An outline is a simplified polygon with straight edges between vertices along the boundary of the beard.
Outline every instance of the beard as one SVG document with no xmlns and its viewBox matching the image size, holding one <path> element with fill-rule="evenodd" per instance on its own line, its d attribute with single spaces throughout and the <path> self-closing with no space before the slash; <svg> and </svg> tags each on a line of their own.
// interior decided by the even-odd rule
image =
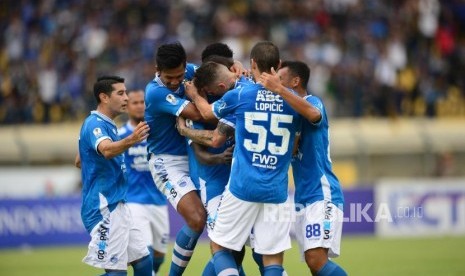
<svg viewBox="0 0 465 276">
<path fill-rule="evenodd" d="M 131 119 L 137 124 L 138 124 L 143 121 L 144 121 L 144 117 L 142 116 L 140 117 L 132 117 Z"/>
</svg>

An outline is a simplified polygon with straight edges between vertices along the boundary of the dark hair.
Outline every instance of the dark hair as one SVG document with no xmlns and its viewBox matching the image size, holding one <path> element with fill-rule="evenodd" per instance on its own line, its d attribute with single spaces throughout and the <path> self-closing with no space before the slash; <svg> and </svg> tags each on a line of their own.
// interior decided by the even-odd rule
<svg viewBox="0 0 465 276">
<path fill-rule="evenodd" d="M 209 57 L 214 55 L 232 59 L 233 57 L 233 52 L 228 45 L 220 42 L 216 42 L 208 45 L 206 47 L 202 52 L 201 54 L 201 58 L 202 62 L 203 62 L 207 61 L 205 59 Z"/>
<path fill-rule="evenodd" d="M 163 44 L 158 48 L 156 56 L 156 61 L 159 72 L 166 69 L 171 69 L 179 67 L 182 63 L 186 67 L 186 53 L 183 47 L 179 42 L 174 42 L 176 43 L 171 43 Z"/>
<path fill-rule="evenodd" d="M 223 66 L 218 63 L 217 63 L 209 61 L 204 63 L 195 71 L 193 82 L 195 86 L 198 90 L 200 90 L 205 87 L 211 85 L 217 78 L 218 65 L 219 66 Z"/>
<path fill-rule="evenodd" d="M 309 81 L 310 73 L 310 69 L 306 63 L 298 61 L 285 61 L 281 63 L 281 68 L 283 68 L 287 67 L 289 71 L 294 77 L 296 76 L 300 78 L 301 80 L 301 86 L 305 89 L 306 89 Z"/>
<path fill-rule="evenodd" d="M 258 68 L 260 72 L 266 72 L 270 73 L 273 66 L 277 71 L 280 61 L 280 56 L 278 47 L 269 41 L 261 41 L 254 45 L 251 51 L 250 58 L 254 60 L 257 64 Z"/>
<path fill-rule="evenodd" d="M 203 63 L 208 62 L 213 62 L 218 63 L 224 65 L 229 68 L 234 65 L 234 61 L 232 58 L 228 58 L 223 56 L 216 55 L 212 55 L 207 57 L 203 60 L 202 61 Z"/>
<path fill-rule="evenodd" d="M 100 93 L 105 93 L 103 94 L 111 95 L 111 93 L 114 89 L 112 85 L 116 83 L 124 83 L 124 78 L 117 76 L 106 75 L 104 76 L 99 77 L 94 85 L 94 89 L 93 90 L 94 96 L 98 104 L 101 102 L 99 97 Z"/>
</svg>

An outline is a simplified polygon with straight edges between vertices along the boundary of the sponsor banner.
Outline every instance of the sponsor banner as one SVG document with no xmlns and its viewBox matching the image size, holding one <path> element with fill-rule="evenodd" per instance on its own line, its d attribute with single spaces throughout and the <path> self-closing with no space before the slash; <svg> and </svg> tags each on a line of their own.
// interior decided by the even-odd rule
<svg viewBox="0 0 465 276">
<path fill-rule="evenodd" d="M 69 198 L 54 198 L 32 199 L 6 199 L 0 200 L 0 248 L 6 247 L 63 245 L 88 243 L 90 237 L 84 228 L 80 216 L 80 207 L 81 203 L 79 197 L 71 197 Z"/>
<path fill-rule="evenodd" d="M 45 246 L 68 245 L 86 245 L 90 240 L 90 236 L 84 228 L 80 215 L 81 200 L 79 196 L 73 196 L 74 197 L 56 198 L 58 197 L 31 199 L 0 199 L 0 248 L 7 248 L 25 246 Z M 170 228 L 170 235 L 171 241 L 175 239 L 177 233 L 184 224 L 182 217 L 170 206 L 169 208 Z M 202 236 L 206 239 L 206 230 Z"/>
<path fill-rule="evenodd" d="M 374 222 L 376 218 L 374 203 L 374 192 L 372 187 L 367 187 L 365 188 L 355 188 L 344 190 L 344 201 L 343 234 L 374 234 Z"/>
<path fill-rule="evenodd" d="M 85 245 L 90 241 L 90 236 L 83 227 L 80 215 L 81 200 L 79 196 L 57 197 L 30 199 L 0 199 L 0 248 L 7 248 L 25 246 L 46 246 L 69 245 Z M 364 188 L 362 189 L 351 189 L 344 192 L 346 204 L 344 206 L 344 219 L 343 234 L 373 234 L 374 230 L 373 222 L 375 219 L 373 201 L 373 188 Z M 177 233 L 185 223 L 181 216 L 169 205 L 170 233 L 171 242 L 175 239 Z M 286 219 L 292 219 L 295 207 L 293 204 L 284 210 Z M 205 230 L 201 238 L 208 238 Z"/>
<path fill-rule="evenodd" d="M 377 213 L 382 214 L 376 224 L 376 234 L 382 236 L 431 236 L 454 235 L 465 235 L 465 179 L 417 179 L 413 180 L 382 180 L 375 188 L 375 197 L 377 204 Z"/>
</svg>

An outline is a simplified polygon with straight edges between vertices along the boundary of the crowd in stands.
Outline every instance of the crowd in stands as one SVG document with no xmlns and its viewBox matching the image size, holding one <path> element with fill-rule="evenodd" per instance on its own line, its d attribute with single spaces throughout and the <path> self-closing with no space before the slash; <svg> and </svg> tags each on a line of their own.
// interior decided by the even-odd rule
<svg viewBox="0 0 465 276">
<path fill-rule="evenodd" d="M 251 46 L 258 40 L 270 40 L 280 46 L 282 58 L 307 62 L 312 69 L 309 90 L 324 99 L 331 117 L 394 117 L 407 116 L 418 117 L 465 116 L 465 2 L 458 0 L 441 1 L 437 0 L 280 0 L 272 1 L 228 0 L 211 1 L 205 0 L 120 0 L 104 1 L 82 0 L 7 0 L 0 2 L 0 124 L 76 121 L 81 119 L 96 106 L 91 93 L 91 85 L 99 74 L 110 73 L 125 76 L 128 89 L 142 88 L 153 78 L 155 69 L 154 56 L 156 48 L 163 42 L 178 40 L 185 46 L 190 62 L 199 63 L 201 51 L 207 44 L 218 41 L 226 42 L 233 50 L 236 58 L 249 67 L 247 57 Z"/>
</svg>

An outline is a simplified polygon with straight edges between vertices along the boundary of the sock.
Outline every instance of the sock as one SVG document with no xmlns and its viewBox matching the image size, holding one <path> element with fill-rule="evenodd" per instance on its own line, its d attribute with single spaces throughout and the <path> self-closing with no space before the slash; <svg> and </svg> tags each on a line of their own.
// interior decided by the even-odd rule
<svg viewBox="0 0 465 276">
<path fill-rule="evenodd" d="M 182 275 L 189 262 L 192 255 L 198 239 L 201 234 L 196 232 L 191 229 L 186 225 L 184 225 L 177 235 L 173 250 L 172 260 L 169 275 L 172 276 Z"/>
<path fill-rule="evenodd" d="M 214 265 L 213 258 L 209 260 L 209 261 L 206 265 L 202 273 L 202 276 L 215 276 L 218 274 L 216 274 Z"/>
<path fill-rule="evenodd" d="M 158 272 L 161 265 L 164 261 L 164 255 L 162 256 L 155 257 L 154 250 L 150 245 L 148 248 L 152 259 L 153 265 L 153 270 L 155 274 Z"/>
<path fill-rule="evenodd" d="M 135 264 L 132 264 L 132 265 L 134 272 L 134 276 L 152 276 L 152 260 L 150 256 L 151 255 L 147 255 L 142 258 L 138 260 Z"/>
<path fill-rule="evenodd" d="M 229 250 L 221 250 L 216 252 L 213 256 L 213 261 L 215 269 L 215 271 L 217 275 L 231 276 L 238 276 L 239 274 L 235 261 L 233 256 Z"/>
<path fill-rule="evenodd" d="M 238 269 L 239 275 L 240 276 L 245 276 L 244 269 L 243 271 L 242 264 L 245 254 L 245 246 L 240 250 L 242 251 L 231 251 L 232 254 L 236 263 Z"/>
<path fill-rule="evenodd" d="M 283 267 L 281 266 L 283 265 L 270 265 L 263 268 L 264 272 L 264 274 L 262 275 L 269 276 L 282 276 L 284 272 L 285 272 Z"/>
<path fill-rule="evenodd" d="M 317 276 L 325 276 L 329 275 L 334 276 L 346 276 L 347 274 L 340 266 L 330 260 L 328 260 L 324 266 L 317 272 Z"/>
<path fill-rule="evenodd" d="M 239 276 L 246 276 L 245 272 L 244 271 L 242 265 L 238 266 L 238 268 Z"/>
<path fill-rule="evenodd" d="M 264 275 L 264 271 L 263 258 L 262 254 L 257 253 L 254 251 L 252 251 L 252 256 L 254 260 L 258 266 L 259 270 L 261 275 Z"/>
<path fill-rule="evenodd" d="M 104 273 L 106 274 L 100 275 L 103 276 L 127 276 L 127 271 L 111 271 L 109 272 Z"/>
<path fill-rule="evenodd" d="M 160 267 L 164 261 L 164 256 L 160 257 L 154 257 L 153 260 L 153 270 L 156 274 L 159 271 Z"/>
</svg>

